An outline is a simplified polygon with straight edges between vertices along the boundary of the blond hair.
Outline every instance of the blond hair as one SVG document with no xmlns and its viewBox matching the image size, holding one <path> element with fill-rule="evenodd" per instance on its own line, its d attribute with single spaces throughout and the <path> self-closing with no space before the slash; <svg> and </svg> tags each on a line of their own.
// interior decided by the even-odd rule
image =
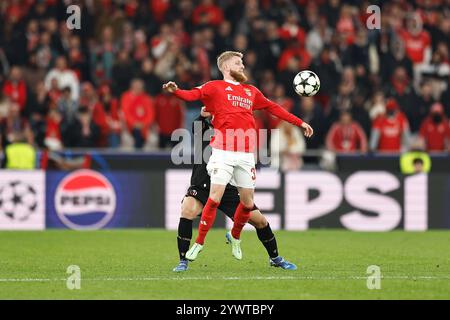
<svg viewBox="0 0 450 320">
<path fill-rule="evenodd" d="M 222 71 L 222 67 L 224 62 L 235 56 L 236 56 L 242 59 L 243 55 L 241 52 L 231 51 L 225 51 L 218 56 L 217 61 L 217 65 L 219 70 Z"/>
</svg>

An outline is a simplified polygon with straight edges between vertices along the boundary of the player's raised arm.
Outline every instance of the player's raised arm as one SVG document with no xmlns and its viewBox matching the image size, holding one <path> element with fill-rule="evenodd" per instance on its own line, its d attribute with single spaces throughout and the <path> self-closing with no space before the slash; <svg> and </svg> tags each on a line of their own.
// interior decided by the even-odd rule
<svg viewBox="0 0 450 320">
<path fill-rule="evenodd" d="M 287 111 L 282 107 L 274 102 L 268 99 L 258 90 L 255 99 L 254 110 L 264 109 L 279 118 L 297 126 L 301 128 L 303 132 L 306 137 L 310 137 L 313 135 L 314 131 L 312 127 L 301 119 L 292 114 Z"/>
<path fill-rule="evenodd" d="M 185 101 L 193 101 L 200 100 L 202 96 L 201 89 L 200 91 L 197 87 L 191 90 L 183 90 L 179 89 L 176 83 L 171 81 L 167 82 L 168 83 L 163 84 L 162 88 L 167 92 L 172 93 L 179 98 Z"/>
</svg>

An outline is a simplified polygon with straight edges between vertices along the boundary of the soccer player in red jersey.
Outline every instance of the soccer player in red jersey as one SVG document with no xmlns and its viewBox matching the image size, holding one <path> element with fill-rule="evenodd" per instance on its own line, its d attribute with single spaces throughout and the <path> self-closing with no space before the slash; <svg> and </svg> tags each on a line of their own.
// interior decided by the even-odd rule
<svg viewBox="0 0 450 320">
<path fill-rule="evenodd" d="M 211 181 L 209 197 L 202 213 L 199 226 L 199 233 L 195 243 L 186 254 L 186 259 L 194 261 L 203 247 L 206 235 L 215 220 L 216 212 L 225 190 L 226 185 L 230 182 L 239 188 L 240 202 L 234 215 L 234 223 L 231 232 L 227 233 L 227 240 L 231 243 L 233 256 L 238 260 L 242 259 L 242 252 L 240 246 L 240 233 L 250 217 L 250 213 L 254 205 L 253 200 L 256 176 L 254 153 L 256 138 L 256 131 L 255 120 L 252 111 L 264 109 L 280 118 L 302 128 L 306 137 L 312 136 L 313 130 L 309 125 L 287 111 L 279 105 L 269 100 L 255 87 L 244 83 L 247 79 L 244 73 L 243 54 L 239 52 L 227 51 L 221 54 L 217 60 L 218 69 L 222 72 L 224 79 L 211 81 L 191 90 L 180 90 L 175 82 L 169 82 L 163 85 L 163 89 L 174 94 L 179 98 L 188 101 L 201 100 L 206 107 L 206 111 L 213 115 L 214 136 L 211 140 L 212 152 L 207 168 Z"/>
<path fill-rule="evenodd" d="M 210 187 L 210 178 L 207 171 L 208 157 L 203 157 L 201 163 L 197 162 L 193 165 L 189 188 L 183 198 L 181 205 L 181 215 L 178 226 L 177 245 L 180 259 L 178 265 L 172 270 L 175 272 L 184 272 L 188 270 L 188 261 L 186 258 L 186 254 L 189 249 L 192 236 L 192 228 L 193 220 L 200 216 L 202 211 L 208 200 Z M 255 227 L 257 237 L 265 248 L 269 256 L 269 265 L 286 270 L 296 270 L 297 266 L 279 255 L 277 241 L 269 223 L 256 205 L 252 209 L 248 223 Z M 194 148 L 194 154 L 207 154 L 211 153 L 211 147 L 209 144 L 212 132 L 211 117 L 209 113 L 205 112 L 203 107 L 199 117 L 194 122 L 192 126 L 192 130 L 194 138 L 202 141 L 201 146 L 197 143 Z M 226 187 L 218 209 L 232 220 L 234 220 L 234 214 L 240 202 L 238 188 L 229 184 Z M 201 126 L 201 131 L 195 129 L 196 124 Z"/>
</svg>

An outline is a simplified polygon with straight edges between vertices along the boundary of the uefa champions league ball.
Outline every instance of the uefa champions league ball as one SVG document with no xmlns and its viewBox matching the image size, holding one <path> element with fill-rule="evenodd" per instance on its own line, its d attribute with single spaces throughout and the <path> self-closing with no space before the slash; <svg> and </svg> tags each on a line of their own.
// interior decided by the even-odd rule
<svg viewBox="0 0 450 320">
<path fill-rule="evenodd" d="M 308 70 L 305 70 L 298 73 L 294 78 L 293 82 L 293 86 L 295 91 L 298 95 L 307 97 L 316 95 L 315 94 L 319 91 L 320 87 L 320 80 L 318 76 L 313 72 Z"/>
</svg>

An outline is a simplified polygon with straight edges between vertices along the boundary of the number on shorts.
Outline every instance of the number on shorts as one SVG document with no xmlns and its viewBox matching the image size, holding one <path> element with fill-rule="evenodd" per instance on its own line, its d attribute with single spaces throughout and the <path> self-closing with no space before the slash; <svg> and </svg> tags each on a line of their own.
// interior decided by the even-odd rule
<svg viewBox="0 0 450 320">
<path fill-rule="evenodd" d="M 252 180 L 256 180 L 256 172 L 255 168 L 252 168 L 251 170 L 252 176 Z"/>
</svg>

